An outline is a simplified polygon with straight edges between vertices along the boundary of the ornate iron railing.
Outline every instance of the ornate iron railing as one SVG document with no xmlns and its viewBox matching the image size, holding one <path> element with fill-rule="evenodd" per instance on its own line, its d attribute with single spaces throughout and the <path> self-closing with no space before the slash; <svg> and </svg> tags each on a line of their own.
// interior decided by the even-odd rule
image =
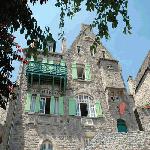
<svg viewBox="0 0 150 150">
<path fill-rule="evenodd" d="M 59 64 L 51 64 L 43 63 L 35 62 L 31 62 L 27 65 L 26 72 L 28 75 L 29 73 L 36 74 L 40 74 L 47 75 L 62 76 L 66 76 L 67 74 L 67 68 L 66 66 L 62 66 Z"/>
</svg>

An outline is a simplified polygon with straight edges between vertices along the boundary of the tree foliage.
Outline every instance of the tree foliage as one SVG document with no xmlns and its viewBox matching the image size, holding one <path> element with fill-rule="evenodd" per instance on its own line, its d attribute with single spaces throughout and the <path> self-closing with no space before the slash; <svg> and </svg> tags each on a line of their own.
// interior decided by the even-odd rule
<svg viewBox="0 0 150 150">
<path fill-rule="evenodd" d="M 27 44 L 29 47 L 29 55 L 36 54 L 38 48 L 46 50 L 46 45 L 47 37 L 52 41 L 54 41 L 48 27 L 45 31 L 42 31 L 32 13 L 32 11 L 29 7 L 28 2 L 32 3 L 33 5 L 39 1 L 41 5 L 48 2 L 48 0 L 29 0 L 31 1 L 23 0 L 5 0 L 0 6 L 0 107 L 6 109 L 7 102 L 11 99 L 15 98 L 13 91 L 15 84 L 11 82 L 11 78 L 12 74 L 11 74 L 14 69 L 12 66 L 12 62 L 16 60 L 24 61 L 22 63 L 27 63 L 20 55 L 18 50 L 14 50 L 14 46 L 15 47 L 20 50 L 20 46 L 16 45 L 15 38 L 12 34 L 16 31 L 20 31 L 20 34 L 24 34 L 25 39 L 27 40 Z M 130 33 L 131 27 L 129 21 L 129 17 L 127 11 L 128 0 L 57 0 L 55 4 L 56 7 L 60 8 L 60 20 L 59 27 L 62 28 L 64 27 L 64 19 L 66 16 L 72 18 L 75 14 L 81 10 L 81 3 L 85 4 L 87 11 L 92 12 L 96 12 L 95 18 L 91 24 L 92 27 L 97 27 L 99 31 L 97 37 L 98 41 L 102 37 L 109 38 L 109 29 L 108 27 L 111 23 L 112 28 L 116 28 L 118 24 L 118 16 L 121 15 L 125 24 L 123 28 L 123 33 Z M 36 38 L 36 47 L 29 46 Z M 61 38 L 63 36 L 63 32 L 60 35 Z"/>
</svg>

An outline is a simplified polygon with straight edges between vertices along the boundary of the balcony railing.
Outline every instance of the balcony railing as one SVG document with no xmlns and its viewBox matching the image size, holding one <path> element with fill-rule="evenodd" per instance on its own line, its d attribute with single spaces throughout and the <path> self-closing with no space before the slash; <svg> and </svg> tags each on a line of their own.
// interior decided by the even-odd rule
<svg viewBox="0 0 150 150">
<path fill-rule="evenodd" d="M 51 64 L 43 63 L 35 62 L 31 62 L 27 65 L 26 72 L 28 74 L 38 74 L 50 76 L 50 75 L 57 76 L 63 76 L 63 77 L 67 75 L 67 68 L 66 66 L 62 66 L 59 64 Z"/>
</svg>

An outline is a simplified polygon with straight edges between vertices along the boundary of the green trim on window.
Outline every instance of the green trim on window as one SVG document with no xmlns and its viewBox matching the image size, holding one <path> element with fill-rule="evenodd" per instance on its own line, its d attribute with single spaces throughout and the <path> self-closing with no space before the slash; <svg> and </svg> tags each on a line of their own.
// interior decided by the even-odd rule
<svg viewBox="0 0 150 150">
<path fill-rule="evenodd" d="M 59 97 L 59 115 L 64 115 L 64 98 L 63 97 Z"/>
<path fill-rule="evenodd" d="M 25 112 L 30 112 L 31 99 L 32 94 L 31 93 L 27 93 L 26 97 L 25 108 Z"/>
<path fill-rule="evenodd" d="M 88 64 L 86 64 L 85 67 L 85 80 L 90 81 L 91 79 L 91 71 L 90 70 L 91 66 Z"/>
<path fill-rule="evenodd" d="M 35 111 L 36 112 L 40 112 L 40 94 L 37 94 L 36 98 Z"/>
<path fill-rule="evenodd" d="M 100 101 L 98 100 L 95 105 L 96 107 L 96 117 L 100 117 L 103 116 L 103 113 Z"/>
<path fill-rule="evenodd" d="M 73 79 L 77 79 L 77 66 L 75 60 L 72 64 L 72 77 Z"/>
<path fill-rule="evenodd" d="M 74 98 L 70 98 L 69 101 L 69 115 L 71 115 L 75 116 L 76 114 L 76 100 Z"/>
<path fill-rule="evenodd" d="M 50 105 L 50 114 L 54 114 L 55 112 L 54 113 L 55 107 L 55 100 L 54 96 L 51 96 Z"/>
</svg>

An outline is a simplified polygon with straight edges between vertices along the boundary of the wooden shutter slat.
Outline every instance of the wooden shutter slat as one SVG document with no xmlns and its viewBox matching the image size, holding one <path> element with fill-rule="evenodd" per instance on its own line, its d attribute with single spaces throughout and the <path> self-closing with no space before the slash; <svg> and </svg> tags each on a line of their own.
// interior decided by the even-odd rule
<svg viewBox="0 0 150 150">
<path fill-rule="evenodd" d="M 64 101 L 63 97 L 59 97 L 59 115 L 64 115 Z"/>
<path fill-rule="evenodd" d="M 40 94 L 37 94 L 36 98 L 35 111 L 36 112 L 40 112 Z"/>
<path fill-rule="evenodd" d="M 91 66 L 88 64 L 86 64 L 85 67 L 85 80 L 90 81 L 91 79 L 91 71 L 90 70 Z"/>
<path fill-rule="evenodd" d="M 51 96 L 50 107 L 50 114 L 54 114 L 55 106 L 55 100 L 54 96 Z"/>
<path fill-rule="evenodd" d="M 76 100 L 72 98 L 70 98 L 69 101 L 69 115 L 71 115 L 75 116 L 76 114 Z"/>
<path fill-rule="evenodd" d="M 96 107 L 96 117 L 101 117 L 103 114 L 101 105 L 100 101 L 97 101 L 95 105 Z"/>
<path fill-rule="evenodd" d="M 31 93 L 27 93 L 26 97 L 25 108 L 25 112 L 30 112 L 31 99 L 31 95 L 33 95 Z"/>
</svg>

